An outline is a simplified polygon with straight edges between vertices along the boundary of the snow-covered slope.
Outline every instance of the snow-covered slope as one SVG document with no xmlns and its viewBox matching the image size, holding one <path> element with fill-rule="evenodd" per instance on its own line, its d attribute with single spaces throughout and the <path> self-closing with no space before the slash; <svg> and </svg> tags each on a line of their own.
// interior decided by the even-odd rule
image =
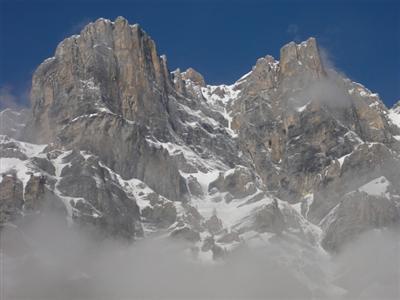
<svg viewBox="0 0 400 300">
<path fill-rule="evenodd" d="M 400 103 L 399 103 L 393 107 L 393 108 L 389 110 L 389 112 L 388 116 L 393 124 L 400 128 Z"/>
</svg>

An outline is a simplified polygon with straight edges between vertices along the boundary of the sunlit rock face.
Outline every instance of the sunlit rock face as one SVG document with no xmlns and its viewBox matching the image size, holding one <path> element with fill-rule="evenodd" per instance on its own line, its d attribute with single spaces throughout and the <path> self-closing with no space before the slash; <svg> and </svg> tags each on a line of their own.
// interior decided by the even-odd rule
<svg viewBox="0 0 400 300">
<path fill-rule="evenodd" d="M 12 174 L 8 175 L 4 175 L 0 184 L 0 192 L 1 190 L 0 199 L 1 203 L 0 212 L 0 219 L 1 223 L 5 223 L 14 220 L 19 214 L 22 208 L 23 204 L 23 186 L 21 182 L 15 175 Z"/>
<path fill-rule="evenodd" d="M 245 153 L 249 154 L 258 173 L 269 188 L 279 190 L 280 196 L 295 201 L 312 190 L 316 182 L 323 172 L 334 160 L 352 152 L 361 142 L 378 142 L 398 148 L 398 142 L 393 137 L 395 132 L 387 118 L 388 112 L 377 95 L 370 92 L 360 85 L 342 77 L 332 70 L 325 70 L 315 39 L 311 38 L 300 44 L 290 43 L 282 48 L 280 62 L 269 56 L 258 60 L 250 75 L 241 83 L 242 91 L 231 107 L 233 118 L 232 127 L 239 135 L 239 145 Z"/>
<path fill-rule="evenodd" d="M 49 142 L 54 138 L 60 128 L 77 117 L 102 111 L 109 112 L 122 117 L 127 120 L 151 126 L 153 130 L 164 131 L 167 124 L 166 106 L 168 101 L 167 90 L 169 79 L 165 60 L 158 56 L 154 41 L 137 25 L 130 26 L 124 18 L 119 18 L 114 22 L 100 19 L 84 28 L 80 35 L 68 38 L 59 44 L 54 57 L 47 60 L 37 69 L 33 77 L 31 94 L 33 115 L 32 124 L 39 133 L 37 142 Z"/>
<path fill-rule="evenodd" d="M 338 251 L 350 241 L 369 229 L 397 226 L 399 218 L 400 185 L 400 114 L 398 106 L 388 110 L 377 95 L 326 66 L 314 37 L 296 45 L 292 42 L 282 47 L 279 60 L 268 55 L 259 59 L 250 72 L 231 85 L 209 85 L 201 74 L 193 69 L 169 71 L 166 57 L 158 55 L 154 41 L 137 25 L 131 25 L 121 16 L 114 21 L 100 19 L 87 25 L 80 34 L 66 39 L 59 44 L 53 57 L 44 61 L 33 74 L 31 97 L 32 109 L 28 112 L 3 111 L 0 116 L 8 126 L 3 126 L 0 147 L 2 180 L 0 184 L 1 222 L 9 222 L 28 212 L 40 212 L 49 207 L 59 212 L 72 224 L 93 229 L 101 235 L 133 240 L 159 235 L 188 242 L 195 256 L 201 259 L 220 259 L 243 244 L 266 244 L 284 240 L 314 253 L 321 253 L 321 246 L 332 252 Z"/>
<path fill-rule="evenodd" d="M 171 162 L 167 152 L 160 149 L 150 148 L 144 138 L 152 134 L 164 140 L 169 138 L 168 87 L 171 85 L 165 59 L 158 56 L 154 41 L 137 25 L 130 26 L 124 18 L 120 17 L 114 22 L 104 19 L 100 19 L 84 28 L 79 36 L 72 36 L 59 44 L 54 57 L 41 64 L 33 76 L 31 97 L 32 103 L 32 117 L 26 129 L 28 138 L 38 143 L 55 143 L 60 146 L 91 151 L 98 156 L 109 166 L 116 170 L 125 178 L 134 177 L 144 179 L 160 193 L 175 200 L 181 200 L 186 192 L 186 186 L 177 169 Z M 164 179 L 156 177 L 160 174 L 164 174 Z"/>
</svg>

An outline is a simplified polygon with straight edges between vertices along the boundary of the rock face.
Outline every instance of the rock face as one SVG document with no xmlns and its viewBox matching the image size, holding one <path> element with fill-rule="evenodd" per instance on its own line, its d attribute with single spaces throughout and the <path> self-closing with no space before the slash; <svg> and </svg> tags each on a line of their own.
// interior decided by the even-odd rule
<svg viewBox="0 0 400 300">
<path fill-rule="evenodd" d="M 319 50 L 315 38 L 311 38 L 306 41 L 298 45 L 293 42 L 290 43 L 281 48 L 280 53 L 280 72 L 284 78 L 285 77 L 298 76 L 298 72 L 302 72 L 302 78 L 305 73 L 315 78 L 322 76 L 326 73 L 325 72 L 319 52 Z"/>
<path fill-rule="evenodd" d="M 256 182 L 256 178 L 254 174 L 249 170 L 241 166 L 236 166 L 236 168 L 231 171 L 224 174 L 220 173 L 217 179 L 209 184 L 209 190 L 216 189 L 221 192 L 227 192 L 234 198 L 242 198 L 253 194 L 257 191 Z"/>
<path fill-rule="evenodd" d="M 72 217 L 80 222 L 84 222 L 100 226 L 108 235 L 128 238 L 132 238 L 133 235 L 141 235 L 141 226 L 137 224 L 139 219 L 139 209 L 133 197 L 127 195 L 120 185 L 113 181 L 109 171 L 105 168 L 103 168 L 97 159 L 93 157 L 86 158 L 78 152 L 73 152 L 61 159 L 66 165 L 62 170 L 60 174 L 61 179 L 58 181 L 57 188 L 63 195 L 68 195 L 76 199 L 72 204 L 73 213 Z"/>
<path fill-rule="evenodd" d="M 48 193 L 48 191 L 46 188 L 46 178 L 44 175 L 38 176 L 34 176 L 32 175 L 28 181 L 25 188 L 24 195 L 24 205 L 26 209 L 31 210 L 37 210 L 42 207 L 44 202 L 52 201 L 51 197 Z"/>
<path fill-rule="evenodd" d="M 100 19 L 84 28 L 79 36 L 72 36 L 59 44 L 54 57 L 45 61 L 37 70 L 33 76 L 31 97 L 32 101 L 34 134 L 38 131 L 37 142 L 50 142 L 57 134 L 60 128 L 73 119 L 80 116 L 104 110 L 121 116 L 127 120 L 150 126 L 155 131 L 164 131 L 167 124 L 167 116 L 165 108 L 168 101 L 166 90 L 169 79 L 165 59 L 159 57 L 156 50 L 155 44 L 145 32 L 138 25 L 130 26 L 124 18 L 118 17 L 114 23 L 104 19 Z"/>
<path fill-rule="evenodd" d="M 31 96 L 32 102 L 32 117 L 27 128 L 27 135 L 38 143 L 56 143 L 63 147 L 87 150 L 97 155 L 109 166 L 126 178 L 136 178 L 143 179 L 158 192 L 169 198 L 181 201 L 187 190 L 175 166 L 171 164 L 167 152 L 151 147 L 145 140 L 146 136 L 153 135 L 159 139 L 167 139 L 169 131 L 168 99 L 168 89 L 171 85 L 165 59 L 158 56 L 154 41 L 137 25 L 132 26 L 121 16 L 114 23 L 102 18 L 84 28 L 79 36 L 72 36 L 59 44 L 54 57 L 41 64 L 33 76 Z M 158 174 L 165 174 L 164 179 L 158 178 Z"/>
<path fill-rule="evenodd" d="M 0 185 L 0 220 L 1 224 L 11 221 L 17 217 L 22 208 L 23 204 L 23 185 L 21 181 L 17 178 L 15 174 L 3 174 L 2 182 L 1 180 Z"/>
<path fill-rule="evenodd" d="M 202 75 L 194 69 L 169 71 L 165 56 L 159 56 L 154 41 L 137 25 L 130 25 L 122 16 L 113 21 L 101 19 L 87 25 L 79 35 L 68 38 L 58 45 L 55 56 L 44 61 L 33 74 L 31 95 L 32 107 L 26 122 L 24 112 L 3 111 L 0 117 L 11 125 L 0 129 L 1 173 L 5 175 L 0 183 L 1 222 L 7 222 L 30 210 L 39 211 L 50 205 L 63 209 L 69 220 L 77 224 L 96 228 L 105 235 L 132 239 L 156 233 L 189 241 L 198 254 L 218 258 L 225 256 L 225 247 L 232 249 L 243 243 L 258 239 L 268 242 L 274 238 L 301 241 L 316 251 L 321 244 L 327 251 L 337 251 L 349 241 L 369 229 L 398 226 L 400 198 L 400 105 L 388 110 L 377 95 L 324 65 L 316 40 L 312 38 L 299 44 L 290 43 L 281 48 L 279 61 L 268 55 L 259 59 L 250 72 L 231 85 L 209 86 Z M 22 131 L 23 137 L 14 133 Z"/>
<path fill-rule="evenodd" d="M 182 72 L 182 79 L 186 81 L 190 80 L 191 81 L 196 85 L 202 87 L 206 87 L 206 84 L 204 79 L 202 75 L 198 72 L 192 68 L 188 68 L 183 74 Z"/>
<path fill-rule="evenodd" d="M 308 212 L 308 216 L 311 221 L 318 223 L 345 197 L 350 193 L 362 189 L 364 185 L 371 186 L 370 194 L 381 196 L 381 192 L 385 195 L 390 198 L 398 194 L 399 188 L 398 171 L 400 167 L 399 161 L 385 145 L 381 144 L 376 144 L 368 145 L 362 144 L 340 161 L 334 163 L 327 168 L 327 173 L 316 186 L 314 191 L 314 200 Z M 382 184 L 379 179 L 383 180 Z"/>
<path fill-rule="evenodd" d="M 344 196 L 339 204 L 334 209 L 333 213 L 322 222 L 322 226 L 325 227 L 325 233 L 322 242 L 323 247 L 331 251 L 338 251 L 345 243 L 350 241 L 369 229 L 388 227 L 398 225 L 399 221 L 398 212 L 394 203 L 385 197 L 370 195 L 365 192 L 354 192 Z"/>
<path fill-rule="evenodd" d="M 275 201 L 272 203 L 267 205 L 256 213 L 254 221 L 254 227 L 256 231 L 260 232 L 271 231 L 269 232 L 281 233 L 285 228 L 285 224 L 284 217 L 278 206 L 277 202 Z"/>
</svg>

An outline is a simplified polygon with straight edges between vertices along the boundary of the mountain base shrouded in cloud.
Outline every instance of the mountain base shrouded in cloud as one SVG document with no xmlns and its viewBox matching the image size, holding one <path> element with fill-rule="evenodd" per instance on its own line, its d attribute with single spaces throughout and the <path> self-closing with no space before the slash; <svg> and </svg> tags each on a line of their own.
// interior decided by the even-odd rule
<svg viewBox="0 0 400 300">
<path fill-rule="evenodd" d="M 121 241 L 113 240 L 98 240 L 88 232 L 65 226 L 58 215 L 47 214 L 31 221 L 27 227 L 16 228 L 12 226 L 3 228 L 2 236 L 3 266 L 3 295 L 8 299 L 228 299 L 312 299 L 321 297 L 331 299 L 396 299 L 398 295 L 399 262 L 396 258 L 399 250 L 399 234 L 388 230 L 379 230 L 367 232 L 332 259 L 326 255 L 308 250 L 294 244 L 292 240 L 284 236 L 278 239 L 257 245 L 243 245 L 235 249 L 224 260 L 202 262 L 197 259 L 190 244 L 161 237 L 144 239 L 130 245 Z"/>
<path fill-rule="evenodd" d="M 212 86 L 194 69 L 169 71 L 166 57 L 158 55 L 155 43 L 144 30 L 120 17 L 113 22 L 102 18 L 89 24 L 77 35 L 67 38 L 58 45 L 55 56 L 44 61 L 33 74 L 30 110 L 5 110 L 1 112 L 0 145 L 1 161 L 0 198 L 1 249 L 3 272 L 3 292 L 7 299 L 265 299 L 363 299 L 397 299 L 399 295 L 400 115 L 398 108 L 388 109 L 376 94 L 338 73 L 322 57 L 314 37 L 298 44 L 291 42 L 281 49 L 279 61 L 270 56 L 258 59 L 251 71 L 231 85 Z"/>
</svg>

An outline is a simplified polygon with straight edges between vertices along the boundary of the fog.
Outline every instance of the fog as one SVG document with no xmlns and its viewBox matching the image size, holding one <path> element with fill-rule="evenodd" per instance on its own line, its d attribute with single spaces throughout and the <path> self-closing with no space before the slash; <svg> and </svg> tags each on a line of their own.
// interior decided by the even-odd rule
<svg viewBox="0 0 400 300">
<path fill-rule="evenodd" d="M 352 101 L 349 95 L 345 90 L 343 86 L 339 85 L 335 74 L 333 73 L 328 76 L 329 77 L 319 79 L 312 82 L 297 95 L 296 100 L 303 104 L 305 104 L 310 101 L 317 102 L 328 106 L 332 108 L 342 108 L 347 107 L 351 105 Z"/>
<path fill-rule="evenodd" d="M 3 269 L 3 293 L 6 299 L 193 299 L 213 299 L 230 298 L 241 299 L 273 297 L 278 298 L 283 295 L 286 299 L 310 296 L 308 290 L 293 277 L 288 270 L 278 266 L 273 259 L 257 251 L 244 250 L 238 251 L 226 260 L 215 263 L 202 263 L 194 259 L 187 244 L 165 238 L 152 238 L 148 240 L 138 241 L 131 245 L 115 240 L 94 240 L 89 234 L 73 228 L 68 229 L 58 216 L 46 216 L 35 220 L 23 231 L 8 226 L 2 233 Z"/>
<path fill-rule="evenodd" d="M 348 77 L 343 72 L 336 67 L 328 51 L 324 47 L 319 47 L 319 51 L 321 62 L 325 72 L 325 76 L 321 76 L 315 77 L 301 71 L 297 76 L 290 77 L 289 87 L 297 87 L 295 90 L 295 94 L 290 97 L 289 101 L 296 109 L 311 102 L 313 103 L 317 103 L 330 108 L 330 110 L 349 108 L 353 103 L 352 97 L 350 96 L 343 79 Z"/>
<path fill-rule="evenodd" d="M 347 299 L 364 298 L 394 299 L 400 295 L 398 288 L 399 276 L 399 240 L 397 234 L 387 231 L 374 231 L 365 235 L 348 247 L 338 256 L 323 260 L 317 255 L 313 258 L 320 269 L 310 270 L 310 278 L 302 278 L 295 275 L 297 266 L 290 263 L 282 263 L 282 255 L 288 252 L 286 243 L 277 243 L 257 248 L 243 247 L 229 255 L 223 260 L 205 263 L 195 259 L 188 245 L 169 238 L 156 237 L 128 244 L 121 241 L 94 238 L 92 234 L 76 227 L 66 226 L 64 219 L 54 215 L 39 215 L 18 227 L 7 225 L 1 233 L 2 277 L 2 299 L 183 299 L 299 299 L 328 298 L 328 292 L 323 284 L 324 279 L 330 280 L 338 287 L 331 299 L 343 298 Z M 311 279 L 321 288 L 312 289 L 304 283 Z M 299 266 L 303 264 L 300 258 Z"/>
<path fill-rule="evenodd" d="M 388 230 L 379 230 L 375 229 L 364 234 L 354 242 L 347 245 L 339 255 L 333 258 L 335 277 L 335 282 L 345 288 L 348 292 L 347 298 L 354 299 L 358 298 L 379 299 L 400 299 L 400 236 L 398 231 Z"/>
</svg>

